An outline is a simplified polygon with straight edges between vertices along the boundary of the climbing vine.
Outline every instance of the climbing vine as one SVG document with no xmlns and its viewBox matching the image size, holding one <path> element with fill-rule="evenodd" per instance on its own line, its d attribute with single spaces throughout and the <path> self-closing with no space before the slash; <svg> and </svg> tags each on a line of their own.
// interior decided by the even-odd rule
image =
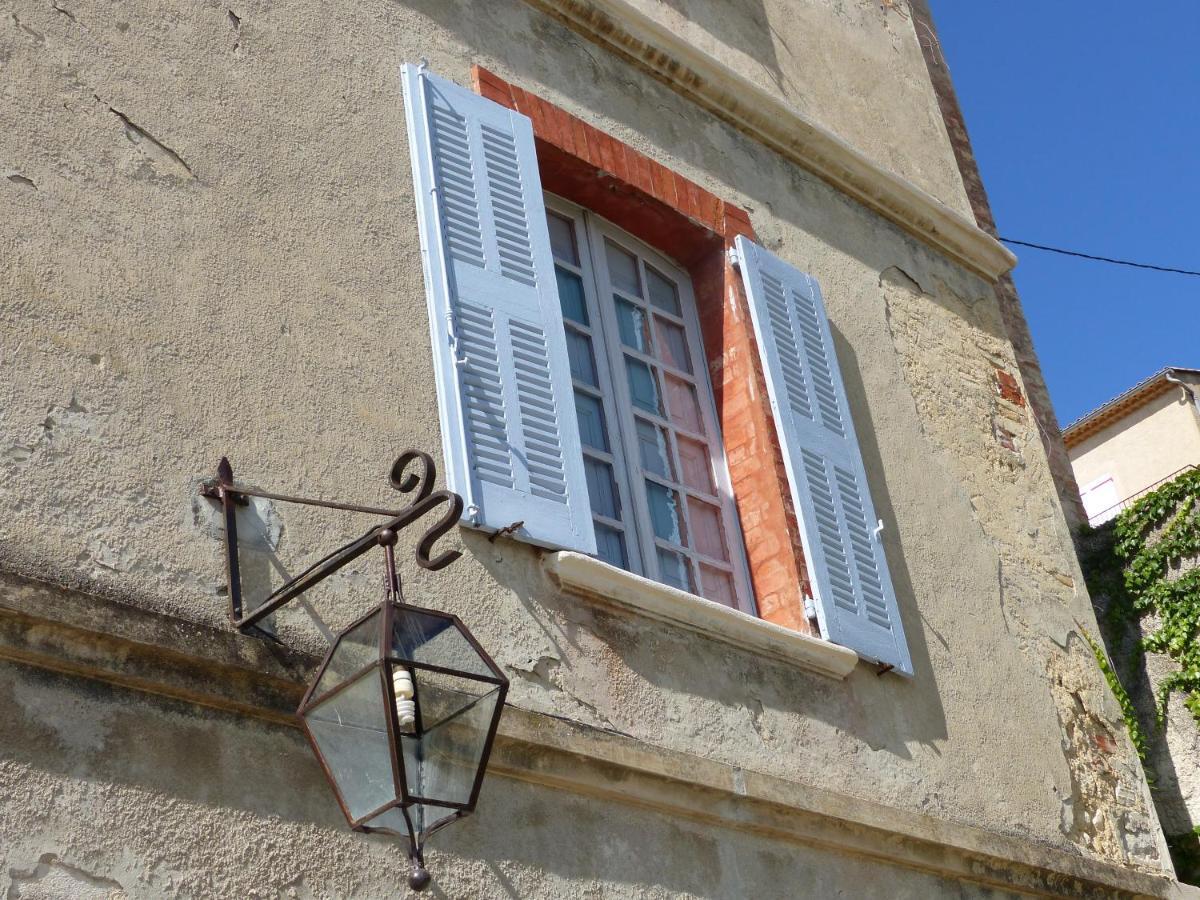
<svg viewBox="0 0 1200 900">
<path fill-rule="evenodd" d="M 1148 765 L 1148 742 L 1147 737 L 1140 724 L 1135 706 L 1128 693 L 1124 688 L 1108 659 L 1102 646 L 1085 631 L 1083 635 L 1094 655 L 1105 679 L 1118 703 L 1132 743 L 1144 766 Z M 1146 772 L 1148 779 L 1150 779 L 1150 771 Z"/>
<path fill-rule="evenodd" d="M 1185 694 L 1184 703 L 1200 724 L 1200 646 L 1196 639 L 1200 629 L 1200 520 L 1197 500 L 1200 495 L 1200 469 L 1192 469 L 1146 496 L 1119 515 L 1115 523 L 1113 554 L 1121 562 L 1122 584 L 1098 586 L 1102 590 L 1109 589 L 1109 620 L 1152 612 L 1158 619 L 1158 628 L 1140 642 L 1140 650 L 1168 655 L 1179 667 L 1159 684 L 1155 710 L 1160 727 L 1164 724 L 1169 697 L 1176 692 Z M 1096 575 L 1103 580 L 1104 569 L 1100 566 Z"/>
</svg>

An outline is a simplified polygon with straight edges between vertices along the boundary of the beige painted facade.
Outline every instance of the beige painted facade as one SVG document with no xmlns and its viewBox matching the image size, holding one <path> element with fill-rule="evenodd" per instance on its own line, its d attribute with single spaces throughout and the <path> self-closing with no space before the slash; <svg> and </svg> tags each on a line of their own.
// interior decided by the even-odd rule
<svg viewBox="0 0 1200 900">
<path fill-rule="evenodd" d="M 1178 894 L 1144 776 L 1080 630 L 1096 626 L 1037 429 L 1026 408 L 997 396 L 996 370 L 1017 371 L 990 279 L 1006 268 L 1007 253 L 974 225 L 905 4 L 833 3 L 537 0 L 191 5 L 8 2 L 0 23 L 0 615 L 0 885 L 12 897 L 385 897 L 402 891 L 404 856 L 393 842 L 351 834 L 290 714 L 324 640 L 300 608 L 279 613 L 279 646 L 232 632 L 226 621 L 219 518 L 197 489 L 226 453 L 241 480 L 281 491 L 388 504 L 385 471 L 400 448 L 441 446 L 398 66 L 419 59 L 463 85 L 476 62 L 553 102 L 750 212 L 761 243 L 821 281 L 917 674 L 890 676 L 834 647 L 748 619 L 733 625 L 595 564 L 458 529 L 449 540 L 467 555 L 441 576 L 406 570 L 411 598 L 459 614 L 513 679 L 507 711 L 478 814 L 435 836 L 428 859 L 442 897 L 1128 896 Z M 365 528 L 360 519 L 258 504 L 270 554 L 297 568 Z M 341 628 L 377 600 L 377 572 L 364 565 L 324 584 L 311 602 L 330 627 Z"/>
<path fill-rule="evenodd" d="M 1149 396 L 1106 418 L 1103 425 L 1085 434 L 1090 416 L 1068 429 L 1065 435 L 1072 464 L 1091 522 L 1096 524 L 1113 516 L 1133 498 L 1188 466 L 1200 465 L 1200 413 L 1193 396 L 1179 386 L 1168 383 L 1159 375 L 1146 392 Z M 1194 390 L 1200 387 L 1200 376 L 1183 370 L 1176 376 Z"/>
</svg>

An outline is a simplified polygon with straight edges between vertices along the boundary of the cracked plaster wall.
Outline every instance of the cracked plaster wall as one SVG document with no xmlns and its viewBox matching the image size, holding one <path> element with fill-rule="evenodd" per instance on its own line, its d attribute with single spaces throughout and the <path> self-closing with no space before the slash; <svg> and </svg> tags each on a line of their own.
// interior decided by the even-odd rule
<svg viewBox="0 0 1200 900">
<path fill-rule="evenodd" d="M 440 577 L 409 571 L 409 595 L 460 614 L 513 677 L 514 704 L 615 729 L 641 740 L 1146 869 L 1166 865 L 1141 775 L 1101 679 L 1074 633 L 1091 615 L 1041 449 L 1024 410 L 997 402 L 993 367 L 1012 362 L 991 291 L 984 283 L 625 64 L 517 0 L 481 5 L 458 0 L 342 5 L 250 3 L 165 7 L 143 3 L 30 2 L 0 6 L 0 162 L 6 217 L 0 217 L 0 472 L 0 565 L 199 622 L 224 622 L 220 532 L 195 488 L 227 452 L 240 479 L 281 490 L 389 504 L 385 472 L 399 448 L 439 446 L 423 288 L 398 78 L 399 63 L 427 56 L 433 69 L 464 84 L 474 61 L 542 95 L 749 211 L 764 244 L 821 280 L 917 669 L 916 678 L 879 677 L 865 664 L 838 683 L 670 627 L 597 608 L 555 590 L 530 547 L 460 533 L 468 557 Z M 106 750 L 104 774 L 70 789 L 31 757 L 7 777 L 62 794 L 52 820 L 9 864 L 21 873 L 81 863 L 68 822 L 125 802 L 120 753 Z M 254 510 L 265 527 L 260 578 L 281 578 L 367 526 L 354 516 L 325 516 L 274 503 Z M 312 603 L 333 628 L 349 623 L 374 599 L 380 573 L 366 564 L 325 585 Z M 316 651 L 323 640 L 301 609 L 286 609 L 277 622 L 282 639 Z M 246 861 L 285 856 L 314 836 L 302 828 L 274 833 L 269 847 L 237 850 Z M 211 766 L 155 789 L 168 801 L 219 776 Z M 142 841 L 124 856 L 106 844 L 103 871 L 139 872 Z M 241 809 L 235 793 L 213 784 L 212 807 Z M 16 794 L 4 814 L 21 819 L 34 797 Z M 548 828 L 522 824 L 523 841 L 552 841 Z M 186 828 L 176 839 L 199 846 L 213 829 Z M 321 835 L 349 855 L 362 839 Z M 99 764 L 84 745 L 72 757 L 81 769 Z M 256 800 L 256 815 L 271 816 L 277 798 Z M 483 878 L 487 852 L 465 848 Z M 261 825 L 230 810 L 244 834 Z M 326 803 L 327 793 L 313 786 L 305 803 Z M 998 426 L 1010 433 L 1011 451 L 996 443 Z M 456 846 L 483 839 L 474 825 Z"/>
<path fill-rule="evenodd" d="M 0 740 L 0 889 L 9 900 L 116 900 L 170 897 L 280 898 L 401 897 L 406 870 L 403 852 L 393 841 L 350 833 L 304 740 L 295 729 L 260 725 L 99 685 L 0 664 L 0 714 L 9 725 Z M 781 884 L 821 897 L 881 895 L 906 900 L 948 895 L 996 900 L 1018 895 L 951 883 L 942 878 L 745 833 L 498 778 L 489 778 L 479 812 L 433 838 L 427 860 L 435 880 L 431 895 L 449 898 L 706 898 L 777 895 Z"/>
</svg>

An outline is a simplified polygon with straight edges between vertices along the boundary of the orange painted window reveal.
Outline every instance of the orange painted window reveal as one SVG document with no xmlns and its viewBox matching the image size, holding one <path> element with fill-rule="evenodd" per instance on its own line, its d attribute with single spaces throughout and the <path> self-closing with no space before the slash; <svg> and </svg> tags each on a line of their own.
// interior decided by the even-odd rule
<svg viewBox="0 0 1200 900">
<path fill-rule="evenodd" d="M 704 345 L 759 614 L 765 620 L 805 633 L 814 632 L 803 611 L 802 598 L 810 592 L 799 532 L 742 283 L 725 254 L 738 234 L 755 237 L 748 213 L 558 107 L 479 66 L 472 67 L 473 87 L 478 94 L 529 117 L 533 124 L 542 187 L 604 217 L 682 264 L 692 279 Z"/>
</svg>

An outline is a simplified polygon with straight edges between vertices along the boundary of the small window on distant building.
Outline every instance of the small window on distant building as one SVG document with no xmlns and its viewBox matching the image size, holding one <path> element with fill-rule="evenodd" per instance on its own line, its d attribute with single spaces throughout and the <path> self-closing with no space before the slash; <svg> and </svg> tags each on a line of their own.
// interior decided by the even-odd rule
<svg viewBox="0 0 1200 900">
<path fill-rule="evenodd" d="M 1096 526 L 1108 521 L 1115 517 L 1120 511 L 1120 505 L 1114 480 L 1111 476 L 1106 475 L 1081 489 L 1081 497 L 1090 525 Z"/>
</svg>

